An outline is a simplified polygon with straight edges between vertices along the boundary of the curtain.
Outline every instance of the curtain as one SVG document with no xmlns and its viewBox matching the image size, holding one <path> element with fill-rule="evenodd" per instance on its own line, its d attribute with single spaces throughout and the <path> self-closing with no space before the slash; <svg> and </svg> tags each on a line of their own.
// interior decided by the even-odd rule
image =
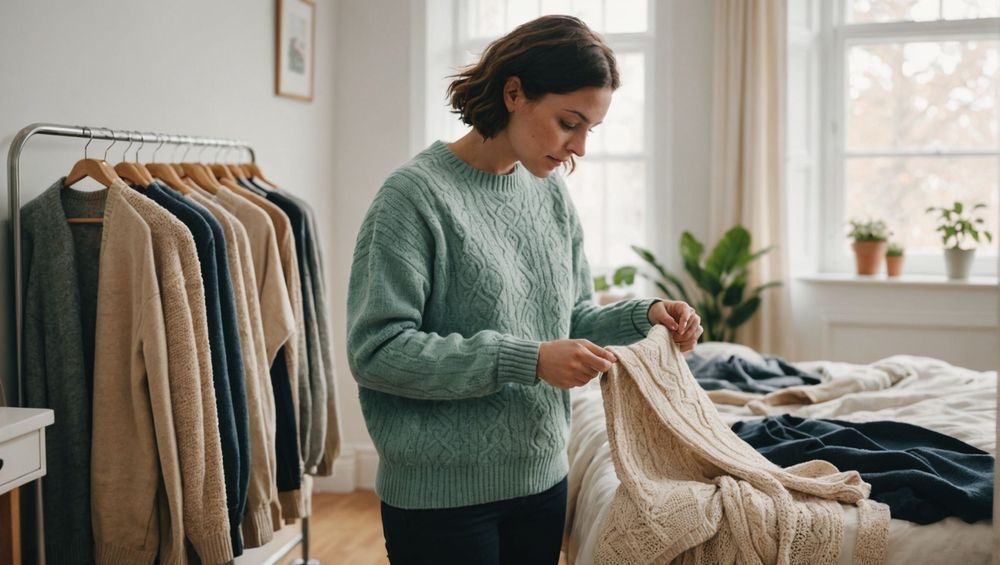
<svg viewBox="0 0 1000 565">
<path fill-rule="evenodd" d="M 748 290 L 766 281 L 782 280 L 783 286 L 763 291 L 761 309 L 737 334 L 737 340 L 763 352 L 788 357 L 793 353 L 789 268 L 784 170 L 785 134 L 784 100 L 786 65 L 786 0 L 717 0 L 715 4 L 711 181 L 710 242 L 714 242 L 737 223 L 751 232 L 754 250 L 773 245 L 775 249 L 752 264 Z"/>
</svg>

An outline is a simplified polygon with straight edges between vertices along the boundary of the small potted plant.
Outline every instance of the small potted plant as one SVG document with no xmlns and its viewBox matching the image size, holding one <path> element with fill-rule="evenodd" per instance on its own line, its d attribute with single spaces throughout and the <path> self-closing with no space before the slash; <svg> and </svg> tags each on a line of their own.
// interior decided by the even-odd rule
<svg viewBox="0 0 1000 565">
<path fill-rule="evenodd" d="M 975 211 L 987 206 L 983 203 L 978 203 L 969 208 L 965 206 L 962 202 L 956 201 L 951 208 L 945 207 L 928 207 L 926 213 L 938 213 L 938 225 L 936 229 L 941 234 L 945 257 L 947 275 L 948 279 L 963 279 L 967 278 L 973 262 L 975 251 L 974 244 L 966 248 L 972 239 L 977 245 L 984 237 L 988 243 L 992 241 L 992 233 L 982 229 L 981 224 L 985 223 L 983 218 L 977 215 Z"/>
<path fill-rule="evenodd" d="M 866 221 L 850 220 L 850 231 L 848 235 L 853 241 L 852 247 L 855 252 L 857 275 L 873 275 L 877 273 L 885 253 L 886 242 L 890 234 L 883 220 L 870 220 Z"/>
<path fill-rule="evenodd" d="M 896 277 L 901 274 L 904 260 L 904 248 L 896 242 L 890 242 L 887 246 L 885 255 L 887 274 L 890 277 Z"/>
<path fill-rule="evenodd" d="M 601 275 L 594 277 L 594 289 L 596 293 L 596 302 L 602 306 L 633 297 L 633 293 L 628 292 L 629 287 L 634 284 L 637 269 L 633 266 L 622 266 L 614 271 L 610 284 L 606 275 Z M 620 288 L 622 292 L 614 292 L 614 287 Z"/>
</svg>

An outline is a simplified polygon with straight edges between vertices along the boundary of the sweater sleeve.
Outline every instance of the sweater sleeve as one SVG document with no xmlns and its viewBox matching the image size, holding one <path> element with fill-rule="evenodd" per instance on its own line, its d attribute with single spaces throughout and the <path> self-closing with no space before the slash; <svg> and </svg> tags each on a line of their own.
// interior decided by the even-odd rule
<svg viewBox="0 0 1000 565">
<path fill-rule="evenodd" d="M 497 392 L 505 384 L 535 385 L 538 381 L 536 374 L 539 342 L 485 329 L 468 337 L 455 333 L 444 336 L 422 330 L 423 308 L 430 296 L 435 239 L 426 217 L 412 201 L 390 185 L 384 185 L 362 224 L 354 254 L 348 290 L 348 324 L 347 333 L 349 365 L 360 386 L 404 397 L 439 400 L 481 397 Z"/>
<path fill-rule="evenodd" d="M 628 345 L 646 337 L 652 326 L 647 318 L 649 309 L 658 299 L 639 299 L 622 301 L 602 307 L 593 302 L 592 282 L 590 268 L 584 252 L 583 231 L 578 216 L 567 191 L 563 189 L 563 195 L 566 200 L 572 234 L 572 246 L 575 293 L 576 297 L 571 318 L 570 337 L 574 339 L 586 339 L 602 347 L 614 345 Z"/>
</svg>

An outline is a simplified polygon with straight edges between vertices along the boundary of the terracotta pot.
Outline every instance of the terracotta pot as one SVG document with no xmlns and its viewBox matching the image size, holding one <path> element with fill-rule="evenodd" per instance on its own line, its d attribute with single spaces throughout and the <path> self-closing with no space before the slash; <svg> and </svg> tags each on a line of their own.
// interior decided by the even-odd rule
<svg viewBox="0 0 1000 565">
<path fill-rule="evenodd" d="M 624 300 L 634 298 L 634 293 L 629 292 L 629 293 L 620 294 L 611 292 L 598 292 L 596 295 L 596 301 L 599 305 L 603 306 L 615 303 Z"/>
<path fill-rule="evenodd" d="M 886 256 L 886 263 L 887 275 L 890 277 L 896 277 L 901 274 L 904 261 L 904 256 Z"/>
<path fill-rule="evenodd" d="M 852 245 L 855 254 L 857 273 L 859 275 L 876 275 L 880 269 L 882 260 L 885 254 L 886 241 L 855 241 Z"/>
</svg>

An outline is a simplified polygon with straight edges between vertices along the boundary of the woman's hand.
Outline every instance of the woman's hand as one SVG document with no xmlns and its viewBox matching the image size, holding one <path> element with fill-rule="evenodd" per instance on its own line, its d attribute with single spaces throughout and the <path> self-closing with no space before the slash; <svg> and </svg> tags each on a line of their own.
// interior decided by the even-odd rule
<svg viewBox="0 0 1000 565">
<path fill-rule="evenodd" d="M 682 352 L 686 353 L 693 350 L 699 338 L 704 331 L 700 324 L 701 320 L 694 308 L 682 301 L 663 300 L 655 303 L 650 308 L 647 316 L 651 324 L 660 324 L 666 326 L 674 342 L 678 344 Z"/>
<path fill-rule="evenodd" d="M 567 339 L 541 343 L 538 356 L 537 376 L 554 387 L 567 389 L 587 384 L 590 380 L 609 370 L 618 359 L 608 350 L 600 347 L 584 339 Z"/>
</svg>

